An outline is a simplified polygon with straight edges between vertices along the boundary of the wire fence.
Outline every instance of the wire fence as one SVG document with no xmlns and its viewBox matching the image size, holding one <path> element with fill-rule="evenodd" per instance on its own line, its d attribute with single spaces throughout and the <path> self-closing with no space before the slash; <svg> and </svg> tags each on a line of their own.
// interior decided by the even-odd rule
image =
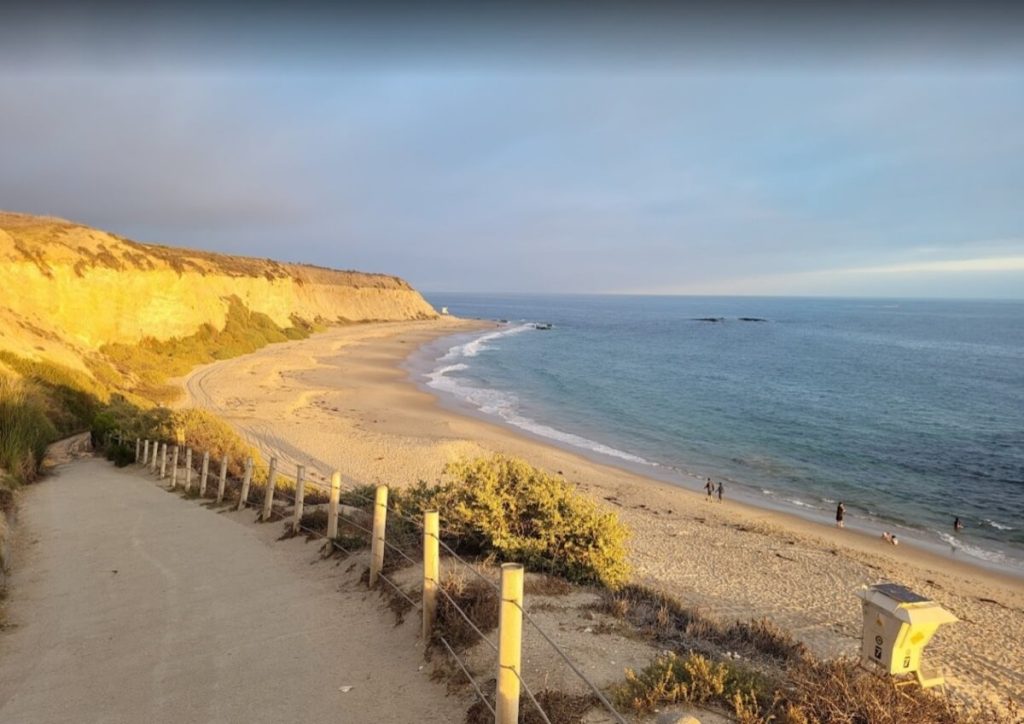
<svg viewBox="0 0 1024 724">
<path fill-rule="evenodd" d="M 378 559 L 382 564 L 386 551 L 412 567 L 424 563 L 424 540 L 431 537 L 446 554 L 445 559 L 480 580 L 497 594 L 500 606 L 514 606 L 521 618 L 593 694 L 600 706 L 619 724 L 627 723 L 601 690 L 559 644 L 539 625 L 522 604 L 521 585 L 518 597 L 507 597 L 501 586 L 460 555 L 442 536 L 457 537 L 454 531 L 439 529 L 440 535 L 426 531 L 424 522 L 385 503 L 382 510 L 380 501 L 351 486 L 327 485 L 316 480 L 339 480 L 341 475 L 328 476 L 315 468 L 297 465 L 294 474 L 285 476 L 276 459 L 272 459 L 271 470 L 265 483 L 252 485 L 253 465 L 250 458 L 242 482 L 225 475 L 228 460 L 220 460 L 216 500 L 221 501 L 229 495 L 240 510 L 244 507 L 258 509 L 263 520 L 272 520 L 277 515 L 287 517 L 272 505 L 279 500 L 293 511 L 292 530 L 313 537 L 328 539 L 331 547 L 348 555 L 356 553 L 335 537 L 330 539 L 323 531 L 308 527 L 298 513 L 296 497 L 277 485 L 277 477 L 288 477 L 297 484 L 302 479 L 303 506 L 323 503 L 306 503 L 307 498 L 320 499 L 325 493 L 337 522 L 369 536 L 371 543 L 371 584 L 378 578 L 412 609 L 423 612 L 424 604 L 415 600 L 381 566 L 374 566 L 374 546 L 379 545 Z M 472 672 L 468 663 L 439 630 L 430 630 L 429 637 L 440 644 L 465 677 L 480 702 L 502 724 L 510 719 L 502 717 L 500 671 L 509 671 L 541 720 L 551 724 L 551 720 L 522 674 L 519 664 L 521 641 L 516 642 L 515 665 L 502 664 L 501 633 L 499 629 L 499 644 L 492 641 L 444 586 L 436 585 L 436 591 L 479 639 L 498 656 L 499 688 L 493 704 Z M 170 478 L 174 489 L 178 483 L 179 446 L 174 443 L 136 439 L 136 461 L 163 479 Z M 211 498 L 207 475 L 214 467 L 213 455 L 196 455 L 186 447 L 193 468 L 185 470 L 184 490 L 191 494 L 192 473 L 201 473 L 197 496 Z M 386 539 L 386 522 L 397 518 L 413 526 L 418 533 L 418 560 L 406 549 Z M 340 506 L 341 492 L 371 507 L 374 523 L 372 527 L 362 524 L 351 511 L 354 506 Z M 115 432 L 111 439 L 124 445 L 123 433 Z M 208 461 L 202 470 L 195 468 L 198 460 Z M 263 501 L 251 500 L 262 489 Z M 516 691 L 514 708 L 517 713 L 519 695 Z M 170 448 L 172 470 L 167 469 Z M 423 591 L 426 597 L 427 587 L 425 581 Z"/>
</svg>

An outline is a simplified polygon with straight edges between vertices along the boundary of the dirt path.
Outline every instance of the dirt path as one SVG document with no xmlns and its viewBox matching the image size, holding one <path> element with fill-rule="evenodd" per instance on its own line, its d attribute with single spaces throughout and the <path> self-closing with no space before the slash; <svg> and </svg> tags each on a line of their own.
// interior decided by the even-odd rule
<svg viewBox="0 0 1024 724">
<path fill-rule="evenodd" d="M 316 545 L 300 539 L 278 542 L 279 524 L 254 525 L 251 513 L 218 513 L 164 491 L 150 478 L 131 468 L 119 470 L 96 458 L 61 466 L 55 476 L 26 491 L 21 512 L 19 554 L 6 608 L 7 629 L 0 636 L 0 722 L 269 722 L 460 721 L 467 703 L 445 696 L 443 687 L 430 682 L 415 637 L 416 621 L 397 627 L 375 595 L 360 589 L 346 563 L 320 559 Z"/>
</svg>

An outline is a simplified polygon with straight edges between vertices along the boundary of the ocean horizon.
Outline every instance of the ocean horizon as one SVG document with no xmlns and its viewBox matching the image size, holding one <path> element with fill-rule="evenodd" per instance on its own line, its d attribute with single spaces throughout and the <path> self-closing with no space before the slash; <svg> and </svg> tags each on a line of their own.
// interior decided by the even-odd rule
<svg viewBox="0 0 1024 724">
<path fill-rule="evenodd" d="M 434 293 L 424 294 L 433 305 L 456 316 L 494 321 L 494 329 L 441 339 L 421 349 L 412 366 L 414 378 L 451 405 L 596 459 L 698 491 L 708 476 L 723 483 L 728 497 L 824 523 L 831 523 L 839 500 L 845 504 L 847 527 L 877 535 L 884 530 L 960 559 L 1024 575 L 1024 301 L 958 300 Z M 966 525 L 961 532 L 952 529 L 956 516 Z"/>
</svg>

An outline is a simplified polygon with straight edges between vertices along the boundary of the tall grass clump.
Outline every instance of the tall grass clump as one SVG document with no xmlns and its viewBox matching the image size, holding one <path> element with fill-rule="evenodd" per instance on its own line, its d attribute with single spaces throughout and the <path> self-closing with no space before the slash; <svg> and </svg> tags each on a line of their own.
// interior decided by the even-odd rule
<svg viewBox="0 0 1024 724">
<path fill-rule="evenodd" d="M 501 560 L 522 563 L 533 571 L 544 572 L 578 583 L 617 587 L 624 583 L 629 573 L 626 545 L 628 531 L 614 513 L 604 511 L 565 481 L 511 457 L 496 455 L 492 457 L 450 463 L 445 467 L 443 481 L 433 485 L 422 482 L 397 497 L 394 505 L 416 516 L 429 509 L 439 510 L 445 523 L 444 539 L 461 553 L 492 554 Z"/>
<path fill-rule="evenodd" d="M 86 373 L 49 361 L 24 358 L 7 351 L 0 351 L 0 360 L 23 378 L 32 382 L 36 391 L 35 397 L 43 404 L 46 414 L 59 433 L 67 435 L 88 429 L 93 418 L 109 398 L 109 391 Z"/>
<path fill-rule="evenodd" d="M 57 438 L 58 432 L 48 415 L 48 405 L 44 396 L 31 382 L 0 375 L 0 469 L 7 471 L 19 483 L 31 482 L 37 475 L 48 444 Z"/>
</svg>

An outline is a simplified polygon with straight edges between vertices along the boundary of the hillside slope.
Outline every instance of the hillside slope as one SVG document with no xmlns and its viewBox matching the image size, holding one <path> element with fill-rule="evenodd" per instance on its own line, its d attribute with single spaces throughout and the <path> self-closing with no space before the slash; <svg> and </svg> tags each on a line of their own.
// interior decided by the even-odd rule
<svg viewBox="0 0 1024 724">
<path fill-rule="evenodd" d="M 61 219 L 0 212 L 0 348 L 24 357 L 42 357 L 86 371 L 81 358 L 107 344 L 136 344 L 144 338 L 164 340 L 192 335 L 205 325 L 223 329 L 233 298 L 252 312 L 265 314 L 280 327 L 294 326 L 297 320 L 308 323 L 435 318 L 435 310 L 407 283 L 397 277 L 331 269 L 140 243 Z"/>
</svg>

